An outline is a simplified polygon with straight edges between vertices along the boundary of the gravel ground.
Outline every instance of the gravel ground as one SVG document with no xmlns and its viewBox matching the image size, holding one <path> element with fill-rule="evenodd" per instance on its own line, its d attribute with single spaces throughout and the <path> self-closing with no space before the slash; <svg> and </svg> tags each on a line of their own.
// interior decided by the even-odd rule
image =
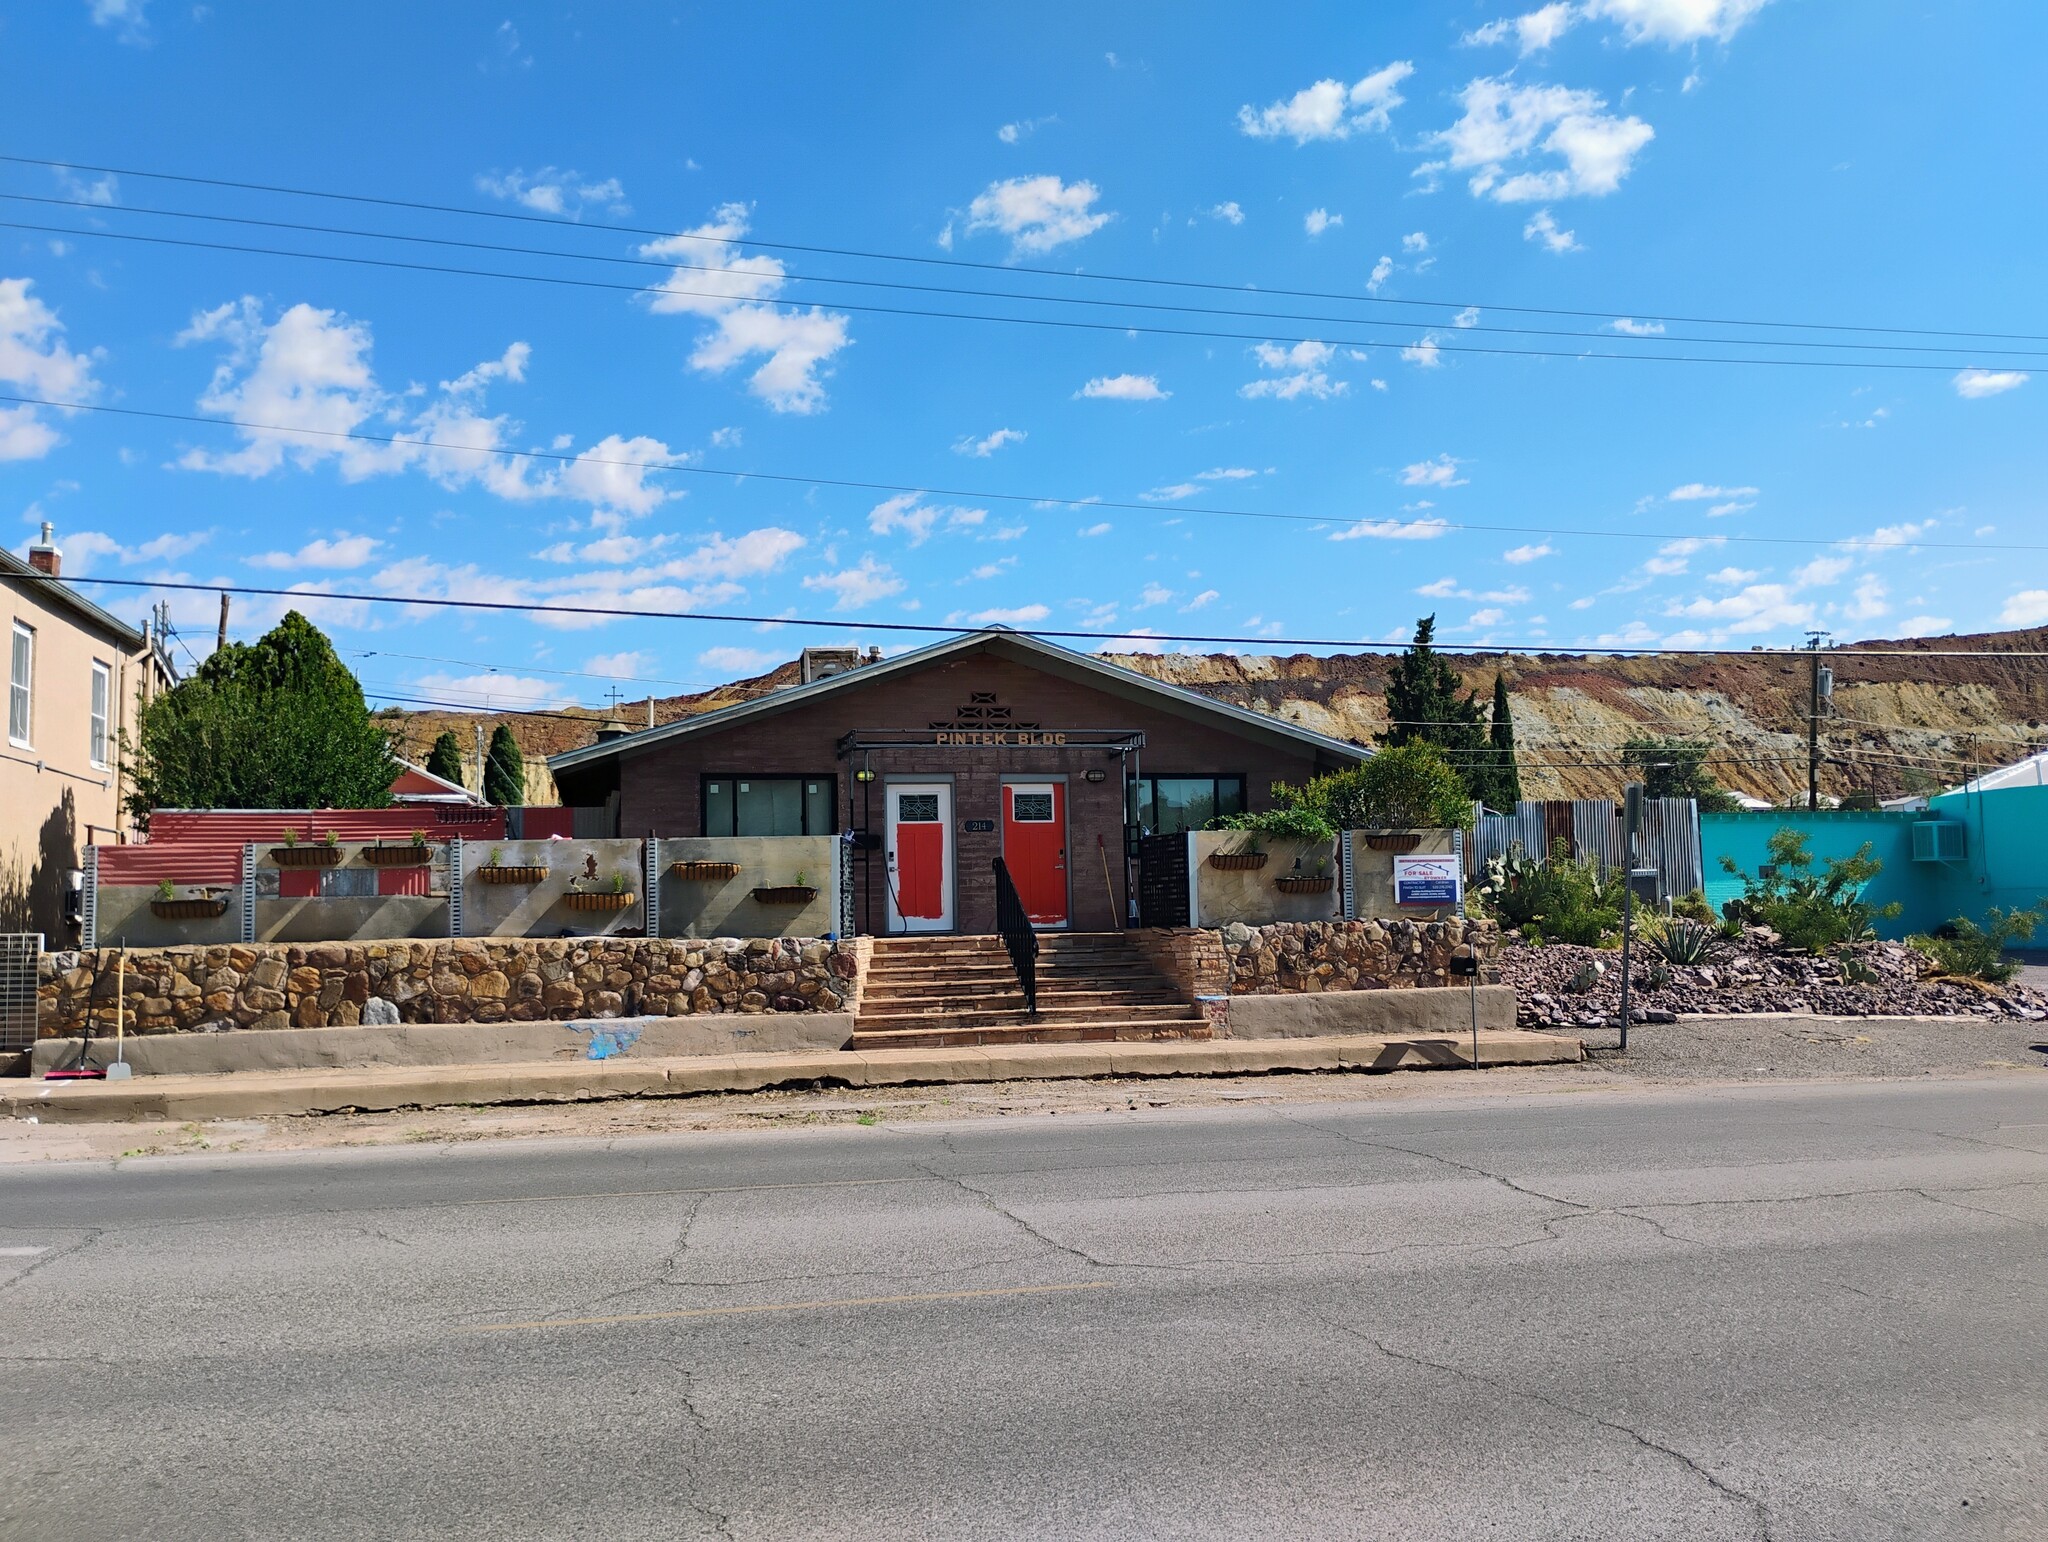
<svg viewBox="0 0 2048 1542">
<path fill-rule="evenodd" d="M 0 1164 L 235 1151 L 310 1149 L 540 1137 L 612 1139 L 671 1132 L 907 1123 L 968 1118 L 1032 1118 L 1255 1103 L 1310 1104 L 1341 1100 L 1404 1101 L 1437 1097 L 1491 1097 L 1680 1084 L 1967 1077 L 2003 1072 L 2024 1077 L 2048 1069 L 2048 1025 L 2007 1021 L 1841 1019 L 1777 1016 L 1699 1019 L 1632 1027 L 1626 1055 L 1613 1029 L 1572 1030 L 1589 1048 L 1585 1063 L 1463 1072 L 1324 1074 L 1016 1082 L 891 1089 L 813 1089 L 672 1099 L 624 1099 L 590 1103 L 241 1120 L 177 1125 L 0 1123 Z"/>
</svg>

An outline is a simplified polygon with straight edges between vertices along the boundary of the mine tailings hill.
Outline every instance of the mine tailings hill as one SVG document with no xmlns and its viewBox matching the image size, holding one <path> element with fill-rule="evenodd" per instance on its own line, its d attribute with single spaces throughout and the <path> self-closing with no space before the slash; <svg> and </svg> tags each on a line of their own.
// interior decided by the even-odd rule
<svg viewBox="0 0 2048 1542">
<path fill-rule="evenodd" d="M 1710 770 L 1729 788 L 1781 803 L 1804 795 L 1809 660 L 1774 654 L 1612 656 L 1475 654 L 1447 654 L 1485 706 L 1498 670 L 1509 684 L 1525 797 L 1616 797 L 1627 775 L 1619 766 L 1620 747 L 1632 736 L 1657 733 L 1705 740 L 1712 746 Z M 1865 641 L 1825 650 L 1821 658 L 1835 672 L 1834 713 L 1822 726 L 1822 790 L 1832 796 L 1865 789 L 1882 796 L 1947 787 L 2048 744 L 2048 628 L 1933 639 Z M 1386 725 L 1384 688 L 1393 653 L 1270 656 L 1147 652 L 1104 656 L 1139 673 L 1343 739 L 1371 745 Z M 643 698 L 606 709 L 563 708 L 544 713 L 386 712 L 405 756 L 420 760 L 440 731 L 452 728 L 472 758 L 476 723 L 508 722 L 527 759 L 529 802 L 553 801 L 544 757 L 588 744 L 607 717 L 634 729 L 647 727 L 650 702 Z M 653 722 L 664 724 L 787 688 L 798 681 L 794 661 L 762 675 L 700 693 L 652 699 Z"/>
</svg>

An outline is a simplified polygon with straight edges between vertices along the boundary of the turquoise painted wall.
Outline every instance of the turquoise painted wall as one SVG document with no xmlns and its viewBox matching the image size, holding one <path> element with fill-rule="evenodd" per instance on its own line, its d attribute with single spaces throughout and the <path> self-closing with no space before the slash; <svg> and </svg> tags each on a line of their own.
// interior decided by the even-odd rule
<svg viewBox="0 0 2048 1542">
<path fill-rule="evenodd" d="M 1918 870 L 1939 865 L 1912 862 L 1912 824 L 1927 815 L 1916 812 L 1833 810 L 1768 811 L 1700 814 L 1702 856 L 1708 901 L 1718 915 L 1724 902 L 1741 897 L 1743 882 L 1723 869 L 1721 857 L 1730 856 L 1742 871 L 1752 873 L 1768 859 L 1767 842 L 1778 830 L 1789 827 L 1804 833 L 1817 870 L 1826 859 L 1852 857 L 1867 841 L 1883 870 L 1865 889 L 1865 899 L 1876 907 L 1897 901 L 1904 907 L 1898 918 L 1876 922 L 1880 936 L 1897 937 L 1928 930 L 1955 911 L 1943 912 L 1933 875 Z"/>
<path fill-rule="evenodd" d="M 1931 870 L 1941 920 L 1960 914 L 1980 919 L 1986 907 L 2029 908 L 2048 895 L 2048 786 L 2019 786 L 1982 793 L 1948 793 L 1930 800 L 1929 813 L 1960 821 L 1968 827 L 1968 853 L 1962 862 L 1920 865 Z M 2044 934 L 2037 934 L 2036 945 L 2044 943 Z"/>
</svg>

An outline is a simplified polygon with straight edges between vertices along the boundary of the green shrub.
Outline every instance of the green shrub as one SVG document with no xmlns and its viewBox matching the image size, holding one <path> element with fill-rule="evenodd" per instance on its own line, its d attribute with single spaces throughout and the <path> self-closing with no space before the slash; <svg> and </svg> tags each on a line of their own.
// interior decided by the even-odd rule
<svg viewBox="0 0 2048 1542">
<path fill-rule="evenodd" d="M 1315 778 L 1300 789 L 1283 790 L 1290 803 L 1317 811 L 1334 829 L 1397 829 L 1470 828 L 1473 820 L 1472 804 L 1461 775 L 1436 746 L 1419 741 L 1382 749 L 1357 767 Z"/>
<path fill-rule="evenodd" d="M 1717 919 L 1702 890 L 1696 889 L 1692 893 L 1673 899 L 1671 909 L 1674 917 L 1697 921 L 1712 926 Z"/>
<path fill-rule="evenodd" d="M 2004 957 L 2004 949 L 2012 942 L 2032 939 L 2048 900 L 2040 900 L 2034 909 L 2005 911 L 1995 906 L 1988 908 L 1984 926 L 1959 915 L 1934 935 L 1917 935 L 1908 939 L 1909 943 L 1932 960 L 1943 974 L 1962 975 L 1992 983 L 2007 983 L 2018 971 L 2020 964 Z"/>
<path fill-rule="evenodd" d="M 1518 844 L 1490 862 L 1477 892 L 1489 913 L 1505 927 L 1517 928 L 1532 940 L 1562 942 L 1594 947 L 1621 925 L 1621 874 L 1604 879 L 1595 863 L 1572 860 L 1567 843 L 1559 841 L 1548 863 L 1531 858 Z"/>
<path fill-rule="evenodd" d="M 1898 916 L 1902 908 L 1897 902 L 1874 908 L 1860 898 L 1866 885 L 1883 870 L 1868 841 L 1851 858 L 1826 858 L 1818 875 L 1804 833 L 1788 826 L 1775 832 L 1767 843 L 1770 877 L 1743 873 L 1728 856 L 1721 859 L 1724 870 L 1743 879 L 1744 895 L 1723 906 L 1728 921 L 1768 925 L 1788 946 L 1820 956 L 1839 944 L 1867 940 L 1874 935 L 1873 920 Z"/>
<path fill-rule="evenodd" d="M 1336 832 L 1326 817 L 1315 809 L 1295 804 L 1258 812 L 1232 815 L 1211 821 L 1210 828 L 1248 832 L 1257 837 L 1274 840 L 1295 840 L 1318 843 L 1334 841 Z"/>
</svg>

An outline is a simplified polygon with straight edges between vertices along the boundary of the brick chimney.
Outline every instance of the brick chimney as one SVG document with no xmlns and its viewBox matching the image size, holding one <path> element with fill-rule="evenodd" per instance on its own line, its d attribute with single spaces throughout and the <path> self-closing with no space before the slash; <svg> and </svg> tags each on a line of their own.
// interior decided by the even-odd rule
<svg viewBox="0 0 2048 1542">
<path fill-rule="evenodd" d="M 61 576 L 61 550 L 54 544 L 53 523 L 46 521 L 42 523 L 40 537 L 29 547 L 28 560 L 31 566 L 53 578 Z"/>
</svg>

